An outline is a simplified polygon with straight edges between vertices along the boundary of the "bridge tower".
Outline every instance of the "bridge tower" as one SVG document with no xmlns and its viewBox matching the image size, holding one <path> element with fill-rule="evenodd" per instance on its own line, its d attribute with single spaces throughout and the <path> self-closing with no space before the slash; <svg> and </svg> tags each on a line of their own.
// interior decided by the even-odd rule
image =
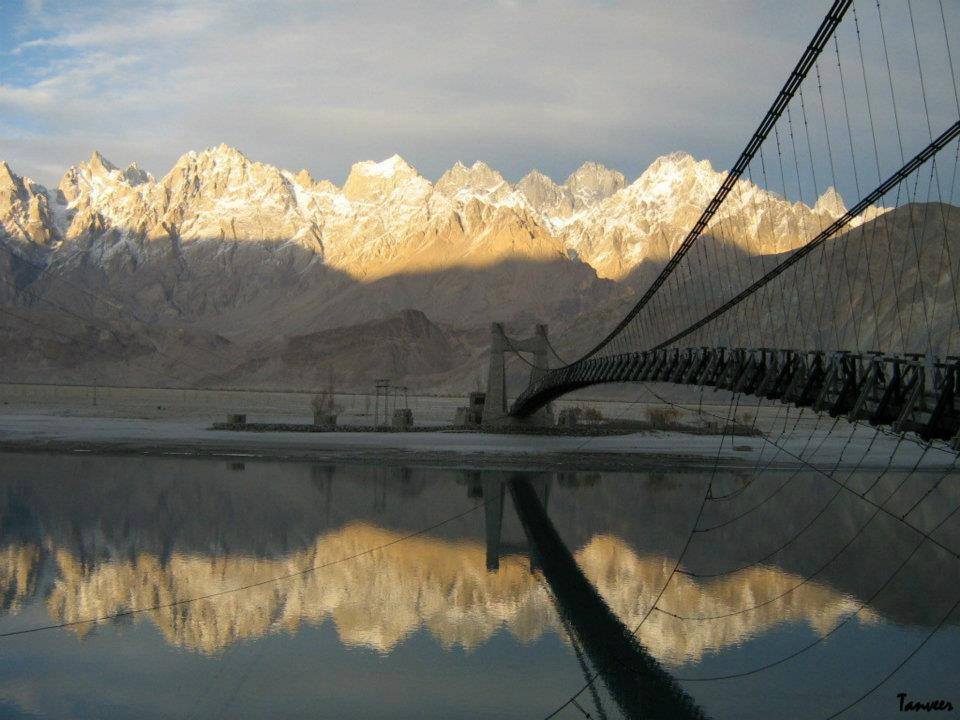
<svg viewBox="0 0 960 720">
<path fill-rule="evenodd" d="M 491 327 L 491 341 L 486 394 L 482 417 L 482 427 L 494 427 L 521 423 L 536 426 L 547 426 L 552 424 L 552 412 L 549 406 L 544 408 L 521 420 L 510 416 L 508 412 L 506 389 L 505 352 L 532 353 L 530 377 L 531 385 L 546 373 L 549 367 L 549 358 L 548 325 L 538 324 L 532 337 L 521 340 L 510 339 L 504 332 L 503 324 L 494 322 Z"/>
</svg>

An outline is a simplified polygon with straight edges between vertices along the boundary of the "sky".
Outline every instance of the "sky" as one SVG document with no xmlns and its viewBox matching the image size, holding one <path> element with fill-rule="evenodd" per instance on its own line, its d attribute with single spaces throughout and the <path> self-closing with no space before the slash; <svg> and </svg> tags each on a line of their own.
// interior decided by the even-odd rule
<svg viewBox="0 0 960 720">
<path fill-rule="evenodd" d="M 611 2 L 600 0 L 442 2 L 219 2 L 215 0 L 107 1 L 0 0 L 0 156 L 17 172 L 53 186 L 67 167 L 87 158 L 95 148 L 121 167 L 133 160 L 160 177 L 182 153 L 227 142 L 254 159 L 342 183 L 354 162 L 399 154 L 432 180 L 457 161 L 483 160 L 514 181 L 536 167 L 560 182 L 585 160 L 599 161 L 634 178 L 656 157 L 680 149 L 727 169 L 737 156 L 822 19 L 827 1 Z"/>
</svg>

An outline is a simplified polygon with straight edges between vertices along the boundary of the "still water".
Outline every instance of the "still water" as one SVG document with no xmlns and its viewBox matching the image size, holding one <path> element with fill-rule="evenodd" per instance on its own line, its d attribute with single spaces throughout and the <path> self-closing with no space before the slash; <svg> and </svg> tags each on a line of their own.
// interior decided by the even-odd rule
<svg viewBox="0 0 960 720">
<path fill-rule="evenodd" d="M 951 610 L 960 596 L 960 562 L 943 547 L 960 547 L 958 478 L 914 474 L 881 512 L 876 508 L 905 478 L 899 471 L 840 473 L 835 476 L 874 505 L 819 474 L 782 471 L 762 474 L 675 468 L 631 473 L 571 473 L 326 465 L 287 462 L 9 454 L 0 456 L 0 718 L 545 718 L 619 717 L 822 718 L 840 710 L 875 686 L 919 647 L 906 666 L 842 717 L 901 717 L 899 692 L 909 701 L 950 700 L 960 713 L 960 613 Z M 934 537 L 933 543 L 896 519 L 934 487 L 907 519 Z"/>
</svg>

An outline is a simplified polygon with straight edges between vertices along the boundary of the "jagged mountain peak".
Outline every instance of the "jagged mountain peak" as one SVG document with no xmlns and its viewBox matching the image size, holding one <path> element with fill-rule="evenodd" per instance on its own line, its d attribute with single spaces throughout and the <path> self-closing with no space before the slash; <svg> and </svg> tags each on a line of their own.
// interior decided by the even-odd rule
<svg viewBox="0 0 960 720">
<path fill-rule="evenodd" d="M 532 170 L 517 183 L 516 190 L 523 195 L 533 208 L 545 216 L 567 216 L 573 209 L 573 202 L 567 189 L 560 186 L 548 176 L 537 170 Z"/>
<path fill-rule="evenodd" d="M 0 196 L 6 187 L 8 232 L 24 238 L 29 220 L 34 237 L 88 238 L 103 243 L 97 253 L 128 252 L 136 264 L 151 253 L 163 254 L 164 241 L 260 241 L 308 250 L 304 262 L 320 261 L 360 279 L 447 265 L 453 257 L 475 264 L 505 257 L 577 256 L 604 277 L 621 278 L 646 258 L 662 256 L 684 235 L 720 185 L 723 175 L 685 151 L 659 157 L 629 186 L 622 173 L 595 162 L 584 162 L 561 184 L 535 169 L 513 186 L 485 162 L 456 163 L 433 185 L 399 155 L 354 164 L 342 189 L 303 170 L 296 174 L 251 160 L 237 148 L 224 144 L 184 154 L 159 182 L 133 162 L 121 172 L 98 152 L 65 173 L 56 202 L 50 202 L 41 188 L 17 177 L 5 162 L 0 165 Z M 746 228 L 743 240 L 772 253 L 787 250 L 804 239 L 814 213 L 838 217 L 845 209 L 841 196 L 830 187 L 812 208 L 768 194 L 745 180 L 720 210 L 723 217 L 733 217 Z"/>
<path fill-rule="evenodd" d="M 189 151 L 183 154 L 176 162 L 173 169 L 184 166 L 221 166 L 225 167 L 238 166 L 245 166 L 253 164 L 245 154 L 237 148 L 222 143 L 218 145 L 206 148 L 200 151 Z"/>
<path fill-rule="evenodd" d="M 343 187 L 343 193 L 349 200 L 360 201 L 372 201 L 386 198 L 402 185 L 414 185 L 414 194 L 418 196 L 430 191 L 430 183 L 419 174 L 417 170 L 398 155 L 394 155 L 382 161 L 363 161 L 354 164 Z"/>
<path fill-rule="evenodd" d="M 302 201 L 308 205 L 311 201 L 312 196 L 316 193 L 329 194 L 338 194 L 339 190 L 336 185 L 329 180 L 325 179 L 315 179 L 308 170 L 302 169 L 295 174 L 282 169 L 281 173 L 292 185 L 295 193 Z"/>
<path fill-rule="evenodd" d="M 183 155 L 161 182 L 164 193 L 163 200 L 154 204 L 163 227 L 177 227 L 180 239 L 199 240 L 218 238 L 234 240 L 290 240 L 319 253 L 320 248 L 318 236 L 312 222 L 300 213 L 296 187 L 290 174 L 270 164 L 254 162 L 238 149 L 224 143 L 197 153 L 192 151 Z"/>
<path fill-rule="evenodd" d="M 315 183 L 315 181 L 311 174 L 305 169 L 301 169 L 293 178 L 295 182 L 305 187 L 312 187 Z"/>
<path fill-rule="evenodd" d="M 543 173 L 537 169 L 533 169 L 518 182 L 518 186 L 521 184 L 542 184 L 555 187 L 559 187 L 559 185 L 549 176 Z"/>
<path fill-rule="evenodd" d="M 609 197 L 626 186 L 626 177 L 618 171 L 610 169 L 599 163 L 589 161 L 584 163 L 567 178 L 564 185 L 573 197 L 574 210 L 579 210 L 588 207 Z"/>
<path fill-rule="evenodd" d="M 0 188 L 7 189 L 16 187 L 22 183 L 21 178 L 14 174 L 12 170 L 6 161 L 0 160 Z"/>
<path fill-rule="evenodd" d="M 181 156 L 167 175 L 161 180 L 161 184 L 173 193 L 186 189 L 190 194 L 197 193 L 220 195 L 238 192 L 254 192 L 255 185 L 261 189 L 256 193 L 263 198 L 271 194 L 290 195 L 289 183 L 280 169 L 270 164 L 251 161 L 243 152 L 231 146 L 221 144 L 199 152 L 191 151 Z"/>
<path fill-rule="evenodd" d="M 33 196 L 46 196 L 48 192 L 47 188 L 24 175 L 22 176 L 13 171 L 6 161 L 0 160 L 0 189 L 11 190 L 22 194 L 26 198 Z"/>
<path fill-rule="evenodd" d="M 202 154 L 219 157 L 235 159 L 248 162 L 249 160 L 246 154 L 238 148 L 222 142 L 215 146 L 209 147 L 204 150 Z"/>
<path fill-rule="evenodd" d="M 641 176 L 650 175 L 687 174 L 691 173 L 704 174 L 712 174 L 716 172 L 708 159 L 698 160 L 689 153 L 684 151 L 675 151 L 656 158 L 644 172 Z"/>
<path fill-rule="evenodd" d="M 115 165 L 105 158 L 99 150 L 94 150 L 85 165 L 92 173 L 101 174 L 108 174 L 119 169 Z"/>
<path fill-rule="evenodd" d="M 680 150 L 676 150 L 657 157 L 651 164 L 647 170 L 664 166 L 691 166 L 701 162 L 710 162 L 708 161 L 698 161 L 693 155 L 686 151 Z"/>
<path fill-rule="evenodd" d="M 488 195 L 495 192 L 497 199 L 513 190 L 500 173 L 485 163 L 478 160 L 469 167 L 458 161 L 438 179 L 434 187 L 439 192 L 450 197 L 455 197 L 459 194 L 463 195 L 462 199 L 467 199 L 467 196 L 475 194 Z"/>
<path fill-rule="evenodd" d="M 568 176 L 564 184 L 569 185 L 595 178 L 610 178 L 614 179 L 623 185 L 625 182 L 625 177 L 618 171 L 608 168 L 603 164 L 592 161 L 586 161 L 580 165 L 577 169 Z"/>
<path fill-rule="evenodd" d="M 122 174 L 129 184 L 133 186 L 154 182 L 154 177 L 149 173 L 144 170 L 134 161 L 128 165 Z"/>
<path fill-rule="evenodd" d="M 362 161 L 353 165 L 351 169 L 351 175 L 357 174 L 369 177 L 388 179 L 398 176 L 407 177 L 418 175 L 417 171 L 398 154 L 395 154 L 382 161 Z"/>
<path fill-rule="evenodd" d="M 27 178 L 16 174 L 5 161 L 0 161 L 0 238 L 9 237 L 16 241 L 41 246 L 47 245 L 58 236 L 50 211 L 46 189 Z"/>
<path fill-rule="evenodd" d="M 79 203 L 85 206 L 100 204 L 105 198 L 131 191 L 136 186 L 143 186 L 154 181 L 153 177 L 143 171 L 134 162 L 122 171 L 98 151 L 94 151 L 88 160 L 68 168 L 58 185 L 58 195 L 59 201 L 72 207 Z"/>
<path fill-rule="evenodd" d="M 715 171 L 709 160 L 698 161 L 688 153 L 680 151 L 657 157 L 635 182 L 623 189 L 625 192 L 638 199 L 648 203 L 663 203 L 681 199 L 697 204 L 704 204 L 716 190 L 722 180 L 722 174 Z"/>
<path fill-rule="evenodd" d="M 843 215 L 847 212 L 847 208 L 843 199 L 839 192 L 833 186 L 829 186 L 818 199 L 813 208 L 815 212 L 824 213 L 832 217 L 839 217 Z"/>
<path fill-rule="evenodd" d="M 108 160 L 98 151 L 94 151 L 88 160 L 70 167 L 66 172 L 60 183 L 60 189 L 63 190 L 65 184 L 74 186 L 81 182 L 95 185 L 101 190 L 116 184 L 133 186 L 155 181 L 153 176 L 141 169 L 135 161 L 129 164 L 126 169 L 122 170 Z"/>
</svg>

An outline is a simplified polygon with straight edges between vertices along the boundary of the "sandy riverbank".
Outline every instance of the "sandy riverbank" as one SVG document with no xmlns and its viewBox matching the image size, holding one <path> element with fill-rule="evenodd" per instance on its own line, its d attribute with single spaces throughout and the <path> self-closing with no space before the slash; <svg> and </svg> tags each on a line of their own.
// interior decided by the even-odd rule
<svg viewBox="0 0 960 720">
<path fill-rule="evenodd" d="M 214 431 L 204 419 L 151 419 L 70 417 L 20 413 L 0 416 L 0 450 L 142 454 L 180 454 L 228 457 L 310 459 L 334 462 L 357 462 L 587 470 L 605 470 L 668 466 L 673 463 L 708 466 L 717 461 L 731 467 L 800 467 L 799 456 L 827 473 L 836 468 L 884 469 L 894 455 L 894 468 L 911 469 L 922 457 L 921 469 L 948 468 L 957 456 L 936 446 L 925 453 L 919 445 L 906 439 L 897 447 L 898 438 L 875 434 L 871 428 L 848 426 L 828 432 L 831 423 L 823 423 L 822 428 L 785 437 L 770 436 L 783 450 L 761 437 L 726 437 L 669 432 L 656 432 L 600 437 L 542 436 L 434 431 L 407 433 L 349 432 L 310 433 Z"/>
</svg>

